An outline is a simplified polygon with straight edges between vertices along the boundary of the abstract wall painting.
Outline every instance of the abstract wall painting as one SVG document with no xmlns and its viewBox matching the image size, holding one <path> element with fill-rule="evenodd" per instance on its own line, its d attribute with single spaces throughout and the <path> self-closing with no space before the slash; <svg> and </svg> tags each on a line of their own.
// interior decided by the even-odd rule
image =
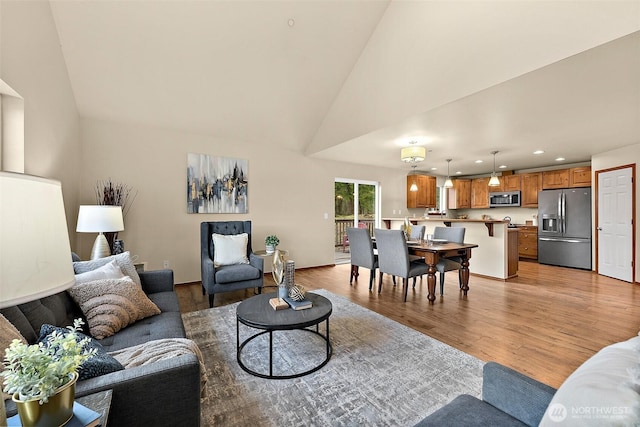
<svg viewBox="0 0 640 427">
<path fill-rule="evenodd" d="M 202 154 L 188 153 L 187 166 L 187 213 L 248 213 L 248 181 L 247 176 L 248 160 L 213 156 Z"/>
</svg>

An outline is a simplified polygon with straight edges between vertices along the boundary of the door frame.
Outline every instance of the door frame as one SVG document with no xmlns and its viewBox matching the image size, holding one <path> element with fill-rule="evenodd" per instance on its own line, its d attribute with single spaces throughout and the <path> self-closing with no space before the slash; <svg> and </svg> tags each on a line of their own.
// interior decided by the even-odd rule
<svg viewBox="0 0 640 427">
<path fill-rule="evenodd" d="M 631 170 L 631 215 L 632 225 L 631 248 L 632 271 L 631 274 L 632 283 L 636 284 L 636 164 L 634 163 L 595 171 L 595 190 L 594 216 L 595 220 L 594 227 L 595 237 L 594 241 L 595 251 L 595 272 L 599 274 L 599 235 L 598 231 L 599 223 L 599 174 L 630 168 Z"/>
<path fill-rule="evenodd" d="M 374 206 L 374 223 L 376 228 L 380 228 L 381 218 L 381 202 L 380 183 L 377 181 L 362 180 L 346 178 L 334 178 L 334 183 L 337 182 L 354 184 L 354 204 L 358 202 L 358 185 L 373 185 L 375 190 L 374 191 L 375 195 Z M 356 207 L 358 206 L 354 206 L 354 227 L 357 227 L 358 219 L 358 213 Z"/>
</svg>

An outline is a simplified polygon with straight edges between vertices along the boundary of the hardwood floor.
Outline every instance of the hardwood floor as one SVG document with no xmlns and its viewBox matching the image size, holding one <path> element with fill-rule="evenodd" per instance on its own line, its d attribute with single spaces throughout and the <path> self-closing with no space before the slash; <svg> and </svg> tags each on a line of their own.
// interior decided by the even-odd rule
<svg viewBox="0 0 640 427">
<path fill-rule="evenodd" d="M 631 338 L 640 330 L 640 286 L 597 275 L 588 271 L 542 265 L 532 262 L 520 262 L 518 277 L 505 282 L 471 275 L 469 295 L 464 298 L 458 288 L 456 272 L 446 273 L 444 297 L 437 296 L 434 305 L 427 302 L 427 281 L 418 279 L 415 289 L 410 288 L 407 303 L 402 302 L 402 285 L 393 286 L 390 277 L 385 276 L 382 293 L 377 294 L 377 277 L 374 292 L 368 290 L 369 271 L 361 268 L 359 281 L 349 286 L 349 264 L 296 270 L 296 282 L 308 289 L 325 289 L 479 358 L 485 361 L 493 360 L 513 368 L 549 385 L 557 388 L 569 374 L 588 358 L 606 345 Z M 182 312 L 208 308 L 207 298 L 202 296 L 200 282 L 176 286 Z M 216 295 L 216 306 L 233 303 L 252 296 L 253 289 Z M 270 275 L 265 275 L 265 285 L 274 285 Z M 264 292 L 273 292 L 276 288 L 266 288 Z"/>
</svg>

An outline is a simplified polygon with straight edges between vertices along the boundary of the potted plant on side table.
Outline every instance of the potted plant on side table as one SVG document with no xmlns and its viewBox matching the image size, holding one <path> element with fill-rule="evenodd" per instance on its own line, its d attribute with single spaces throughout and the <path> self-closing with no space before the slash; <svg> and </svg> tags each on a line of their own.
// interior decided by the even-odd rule
<svg viewBox="0 0 640 427">
<path fill-rule="evenodd" d="M 67 327 L 70 331 L 63 334 L 57 331 L 52 332 L 44 342 L 30 345 L 14 340 L 6 351 L 4 365 L 5 369 L 2 373 L 4 380 L 4 391 L 13 395 L 12 399 L 16 404 L 21 422 L 23 426 L 62 426 L 73 416 L 73 405 L 75 397 L 75 384 L 78 378 L 78 369 L 82 363 L 94 355 L 97 350 L 85 348 L 90 338 L 78 339 L 77 332 L 81 331 L 82 319 L 76 319 L 73 326 Z"/>
<path fill-rule="evenodd" d="M 266 253 L 268 254 L 272 254 L 275 250 L 275 249 L 280 242 L 279 239 L 276 235 L 270 235 L 265 238 Z"/>
</svg>

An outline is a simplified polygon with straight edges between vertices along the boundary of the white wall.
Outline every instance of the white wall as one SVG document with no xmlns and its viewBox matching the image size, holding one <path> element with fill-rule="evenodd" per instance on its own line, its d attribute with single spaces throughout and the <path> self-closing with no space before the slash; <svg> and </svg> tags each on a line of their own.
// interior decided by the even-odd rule
<svg viewBox="0 0 640 427">
<path fill-rule="evenodd" d="M 49 4 L 43 1 L 30 1 L 10 2 L 2 1 L 0 8 L 0 78 L 24 98 L 25 173 L 61 180 L 70 235 L 74 234 L 77 215 L 80 154 L 79 118 Z"/>
<path fill-rule="evenodd" d="M 640 173 L 638 166 L 640 162 L 640 143 L 629 146 L 607 152 L 601 153 L 592 157 L 592 170 L 593 178 L 595 181 L 595 172 L 601 170 L 635 164 L 636 166 L 636 174 Z M 640 228 L 636 222 L 635 249 L 635 256 L 636 282 L 640 282 Z M 640 212 L 640 185 L 636 183 L 636 203 L 635 210 L 637 216 Z M 594 180 L 593 188 L 597 187 Z M 595 210 L 592 217 L 595 218 Z M 598 208 L 594 205 L 594 209 Z M 595 245 L 594 247 L 594 255 L 595 253 Z"/>
<path fill-rule="evenodd" d="M 289 258 L 295 260 L 297 268 L 334 264 L 334 177 L 380 181 L 383 207 L 389 207 L 382 215 L 387 217 L 394 206 L 405 207 L 405 171 L 313 159 L 266 141 L 251 143 L 169 130 L 88 119 L 83 119 L 81 127 L 83 146 L 82 180 L 80 204 L 95 203 L 94 188 L 97 181 L 110 178 L 137 189 L 138 195 L 125 219 L 125 230 L 118 235 L 124 240 L 125 249 L 147 262 L 150 269 L 161 268 L 163 260 L 168 260 L 176 275 L 176 283 L 200 281 L 199 240 L 199 224 L 203 221 L 232 220 L 251 220 L 253 229 L 252 244 L 255 249 L 263 249 L 265 235 L 277 233 L 281 242 L 280 247 L 289 250 Z M 189 152 L 248 159 L 249 214 L 188 214 L 186 207 L 186 161 Z M 95 235 L 79 235 L 75 246 L 84 258 L 89 255 Z"/>
</svg>

